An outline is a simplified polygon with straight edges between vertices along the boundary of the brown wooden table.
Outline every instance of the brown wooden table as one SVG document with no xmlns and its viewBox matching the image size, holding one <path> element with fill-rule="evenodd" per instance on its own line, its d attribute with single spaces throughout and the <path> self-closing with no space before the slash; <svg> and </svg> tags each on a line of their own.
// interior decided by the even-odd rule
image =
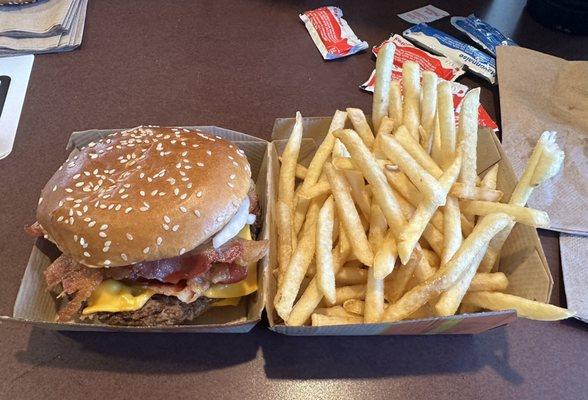
<svg viewBox="0 0 588 400">
<path fill-rule="evenodd" d="M 90 2 L 82 48 L 70 53 L 37 56 L 12 154 L 0 163 L 0 177 L 2 278 L 0 282 L 0 314 L 10 314 L 32 243 L 22 232 L 23 225 L 33 221 L 39 191 L 66 156 L 65 145 L 72 130 L 130 127 L 141 124 L 217 125 L 268 138 L 275 117 L 293 116 L 298 109 L 308 116 L 331 115 L 334 109 L 353 105 L 369 110 L 372 96 L 357 89 L 375 67 L 370 54 L 357 55 L 341 61 L 324 63 L 298 17 L 299 12 L 320 6 L 322 2 L 266 1 L 96 1 Z M 248 335 L 197 335 L 60 333 L 20 326 L 0 325 L 0 399 L 261 398 L 457 398 L 581 399 L 588 393 L 588 338 L 585 325 L 575 321 L 544 323 L 520 320 L 509 326 L 475 336 L 413 337 L 293 338 L 270 333 L 264 321 Z M 478 14 L 526 47 L 571 59 L 588 59 L 588 40 L 551 31 L 537 24 L 524 12 L 524 2 L 516 1 L 403 1 L 345 2 L 341 5 L 353 30 L 372 45 L 410 26 L 395 15 L 432 2 L 453 15 Z M 556 233 L 540 232 L 555 281 L 552 303 L 565 303 Z M 461 82 L 483 87 L 482 103 L 499 120 L 498 90 L 469 75 Z M 431 24 L 459 36 L 446 19 Z"/>
</svg>

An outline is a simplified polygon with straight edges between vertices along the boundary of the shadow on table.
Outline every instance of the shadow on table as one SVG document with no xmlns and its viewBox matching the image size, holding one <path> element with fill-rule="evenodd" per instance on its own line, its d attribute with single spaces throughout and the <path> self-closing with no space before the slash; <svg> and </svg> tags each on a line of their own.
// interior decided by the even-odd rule
<svg viewBox="0 0 588 400">
<path fill-rule="evenodd" d="M 486 367 L 490 367 L 506 380 L 514 384 L 521 384 L 524 378 L 509 366 L 507 337 L 505 328 L 499 328 L 479 335 L 401 336 L 340 337 L 291 337 L 270 333 L 273 337 L 269 340 L 260 341 L 264 359 L 266 373 L 269 379 L 297 379 L 370 378 L 398 376 L 415 376 L 431 374 L 458 374 L 478 371 Z"/>
<path fill-rule="evenodd" d="M 140 333 L 86 332 L 61 332 L 32 328 L 27 349 L 17 354 L 17 359 L 21 362 L 48 367 L 81 370 L 103 370 L 119 372 L 147 374 L 179 374 L 220 369 L 248 362 L 255 359 L 258 349 L 259 334 L 192 334 Z"/>
</svg>

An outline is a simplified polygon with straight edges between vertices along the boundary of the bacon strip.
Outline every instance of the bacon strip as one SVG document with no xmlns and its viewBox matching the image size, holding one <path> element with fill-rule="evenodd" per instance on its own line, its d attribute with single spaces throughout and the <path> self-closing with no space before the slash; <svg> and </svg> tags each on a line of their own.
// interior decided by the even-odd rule
<svg viewBox="0 0 588 400">
<path fill-rule="evenodd" d="M 27 234 L 32 237 L 41 237 L 45 234 L 39 222 L 37 221 L 32 224 L 28 225 L 25 225 L 24 229 Z"/>
<path fill-rule="evenodd" d="M 103 273 L 99 270 L 89 268 L 76 262 L 71 257 L 64 255 L 60 255 L 44 272 L 45 277 L 49 290 L 61 283 L 63 289 L 58 298 L 65 295 L 74 296 L 57 312 L 57 321 L 69 321 L 76 315 L 83 304 L 90 296 L 95 289 L 99 286 L 103 279 Z"/>
</svg>

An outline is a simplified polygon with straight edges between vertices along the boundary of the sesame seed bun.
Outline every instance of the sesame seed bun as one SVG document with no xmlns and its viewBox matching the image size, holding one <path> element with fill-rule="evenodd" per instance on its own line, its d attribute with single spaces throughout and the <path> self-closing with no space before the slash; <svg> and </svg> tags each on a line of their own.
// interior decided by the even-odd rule
<svg viewBox="0 0 588 400">
<path fill-rule="evenodd" d="M 229 141 L 194 130 L 166 127 L 140 127 L 112 134 L 89 144 L 67 160 L 52 177 L 42 191 L 36 217 L 44 230 L 62 251 L 81 263 L 93 267 L 110 267 L 175 257 L 204 243 L 223 227 L 235 214 L 248 193 L 250 186 L 251 170 L 244 153 Z"/>
</svg>

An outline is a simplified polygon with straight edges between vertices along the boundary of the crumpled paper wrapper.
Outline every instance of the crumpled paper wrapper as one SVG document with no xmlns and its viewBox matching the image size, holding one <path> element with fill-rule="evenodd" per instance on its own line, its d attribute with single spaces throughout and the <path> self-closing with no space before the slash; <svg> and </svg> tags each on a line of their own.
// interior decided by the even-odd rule
<svg viewBox="0 0 588 400">
<path fill-rule="evenodd" d="M 588 62 L 580 61 L 568 61 L 521 47 L 499 46 L 497 50 L 497 59 L 502 125 L 502 144 L 516 174 L 520 178 L 532 151 L 543 131 L 558 131 L 557 143 L 565 151 L 565 162 L 561 172 L 554 178 L 543 184 L 532 193 L 528 206 L 547 211 L 551 219 L 551 230 L 588 236 L 588 149 Z"/>
<path fill-rule="evenodd" d="M 567 303 L 568 308 L 577 312 L 576 318 L 588 323 L 588 237 L 563 234 L 560 237 L 560 242 L 561 262 L 564 279 Z"/>
</svg>

